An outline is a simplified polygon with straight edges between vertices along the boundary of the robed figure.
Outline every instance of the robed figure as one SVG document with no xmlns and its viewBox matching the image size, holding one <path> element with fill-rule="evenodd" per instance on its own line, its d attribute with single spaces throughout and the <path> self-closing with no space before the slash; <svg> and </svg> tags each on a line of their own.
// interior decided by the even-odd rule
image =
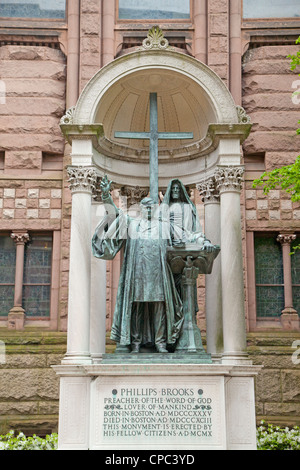
<svg viewBox="0 0 300 470">
<path fill-rule="evenodd" d="M 209 240 L 207 240 L 203 232 L 196 207 L 191 200 L 185 187 L 179 179 L 172 179 L 169 183 L 162 202 L 160 209 L 163 219 L 168 222 L 170 229 L 171 246 L 179 247 L 191 244 L 196 244 L 203 248 L 206 252 L 211 252 L 214 248 Z M 177 290 L 181 298 L 183 297 L 182 290 L 182 274 L 174 274 L 174 279 Z M 194 292 L 195 315 L 198 311 L 197 292 L 197 286 L 195 281 Z"/>
<path fill-rule="evenodd" d="M 170 233 L 172 241 L 172 245 L 183 245 L 189 243 L 196 243 L 203 246 L 209 246 L 210 242 L 206 238 L 202 230 L 196 207 L 191 200 L 185 187 L 179 179 L 172 179 L 169 183 L 161 205 L 160 210 L 163 215 L 164 220 L 168 219 L 170 226 Z"/>
<path fill-rule="evenodd" d="M 173 276 L 166 259 L 166 248 L 172 243 L 170 235 L 170 227 L 167 220 L 163 220 L 159 208 L 151 198 L 144 198 L 141 203 L 141 218 L 133 218 L 115 206 L 109 192 L 109 184 L 106 180 L 102 180 L 101 187 L 103 200 L 107 214 L 96 229 L 92 241 L 92 250 L 94 257 L 111 261 L 124 246 L 124 259 L 121 271 L 111 334 L 111 338 L 120 346 L 130 347 L 132 352 L 139 353 L 141 346 L 155 346 L 157 352 L 166 353 L 175 349 L 183 323 L 183 313 L 182 302 L 176 288 Z"/>
</svg>

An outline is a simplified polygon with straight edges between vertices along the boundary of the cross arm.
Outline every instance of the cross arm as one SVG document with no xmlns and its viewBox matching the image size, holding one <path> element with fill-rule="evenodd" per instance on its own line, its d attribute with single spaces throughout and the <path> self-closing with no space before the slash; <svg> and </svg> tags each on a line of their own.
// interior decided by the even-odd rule
<svg viewBox="0 0 300 470">
<path fill-rule="evenodd" d="M 115 138 L 135 139 L 150 139 L 150 133 L 144 132 L 115 132 Z"/>
<path fill-rule="evenodd" d="M 160 132 L 158 133 L 158 137 L 159 139 L 170 140 L 176 140 L 193 139 L 193 133 L 187 132 L 177 132 L 171 133 L 173 132 L 169 132 L 163 133 L 165 132 Z"/>
</svg>

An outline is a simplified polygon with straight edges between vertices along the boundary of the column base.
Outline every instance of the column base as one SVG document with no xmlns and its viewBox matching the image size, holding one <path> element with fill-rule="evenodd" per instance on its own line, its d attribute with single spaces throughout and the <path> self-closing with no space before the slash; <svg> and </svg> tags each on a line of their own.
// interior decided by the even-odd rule
<svg viewBox="0 0 300 470">
<path fill-rule="evenodd" d="M 243 352 L 226 352 L 222 354 L 222 356 L 221 363 L 225 365 L 252 365 L 252 361 L 249 358 L 248 354 Z"/>
<path fill-rule="evenodd" d="M 14 306 L 10 311 L 8 315 L 8 329 L 15 330 L 22 330 L 24 329 L 25 321 L 26 316 L 25 311 L 21 306 Z"/>
<path fill-rule="evenodd" d="M 291 307 L 287 307 L 282 311 L 280 319 L 282 325 L 284 329 L 291 330 L 298 330 L 300 326 L 300 319 L 298 314 L 296 310 Z"/>
<path fill-rule="evenodd" d="M 91 360 L 93 364 L 100 364 L 102 362 L 104 353 L 98 353 L 100 354 L 92 353 L 91 356 Z"/>
<path fill-rule="evenodd" d="M 87 365 L 92 364 L 92 358 L 90 354 L 91 353 L 67 353 L 60 363 L 63 365 Z"/>
<path fill-rule="evenodd" d="M 211 355 L 212 363 L 219 364 L 223 363 L 222 362 L 222 353 L 211 353 Z"/>
</svg>

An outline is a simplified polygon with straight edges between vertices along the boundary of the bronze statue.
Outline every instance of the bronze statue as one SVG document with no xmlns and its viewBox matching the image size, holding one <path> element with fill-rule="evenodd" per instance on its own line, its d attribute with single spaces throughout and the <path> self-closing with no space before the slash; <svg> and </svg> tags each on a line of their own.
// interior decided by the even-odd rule
<svg viewBox="0 0 300 470">
<path fill-rule="evenodd" d="M 121 248 L 125 247 L 111 334 L 111 338 L 118 343 L 117 352 L 127 352 L 140 353 L 141 347 L 148 348 L 155 346 L 157 352 L 162 353 L 174 352 L 180 335 L 184 320 L 183 313 L 183 299 L 180 287 L 182 274 L 174 275 L 167 260 L 167 249 L 173 246 L 178 248 L 191 245 L 204 253 L 210 253 L 215 249 L 201 231 L 197 211 L 180 180 L 171 181 L 161 207 L 150 196 L 141 201 L 141 218 L 132 218 L 116 207 L 110 194 L 110 183 L 105 176 L 100 184 L 106 215 L 97 227 L 92 240 L 92 250 L 95 257 L 108 260 L 113 259 Z M 180 204 L 181 212 L 177 209 L 176 204 Z"/>
<path fill-rule="evenodd" d="M 109 190 L 110 183 L 104 178 L 101 183 L 102 197 L 107 212 L 106 216 L 97 227 L 92 240 L 92 247 L 93 253 L 97 258 L 109 260 L 114 258 L 118 251 L 125 245 L 124 260 L 121 272 L 111 334 L 111 338 L 118 343 L 118 347 L 131 347 L 132 352 L 139 353 L 141 346 L 155 346 L 157 352 L 164 353 L 174 349 L 182 326 L 183 318 L 182 302 L 175 287 L 173 276 L 166 259 L 166 249 L 170 244 L 169 225 L 161 219 L 158 205 L 150 198 L 143 199 L 141 203 L 141 218 L 135 219 L 125 214 L 114 205 Z"/>
</svg>

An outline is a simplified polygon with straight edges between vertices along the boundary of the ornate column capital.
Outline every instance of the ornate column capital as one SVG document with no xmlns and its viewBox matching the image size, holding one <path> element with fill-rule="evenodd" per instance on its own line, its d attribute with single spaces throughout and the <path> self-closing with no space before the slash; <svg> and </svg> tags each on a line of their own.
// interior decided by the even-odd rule
<svg viewBox="0 0 300 470">
<path fill-rule="evenodd" d="M 10 236 L 14 241 L 16 244 L 17 245 L 25 245 L 30 239 L 28 232 L 24 231 L 13 231 Z"/>
<path fill-rule="evenodd" d="M 215 177 L 217 185 L 217 189 L 219 190 L 220 194 L 223 192 L 240 192 L 242 188 L 242 184 L 244 171 L 244 167 L 240 166 L 219 166 L 215 173 Z"/>
<path fill-rule="evenodd" d="M 198 190 L 204 204 L 213 203 L 220 203 L 220 195 L 218 189 L 217 190 L 216 179 L 212 177 L 196 185 L 197 190 Z"/>
<path fill-rule="evenodd" d="M 122 186 L 120 189 L 120 196 L 128 198 L 127 199 L 127 206 L 131 206 L 135 204 L 139 204 L 143 198 L 147 196 L 149 192 L 149 188 L 142 188 L 138 186 L 132 187 L 126 186 Z"/>
<path fill-rule="evenodd" d="M 280 242 L 283 245 L 289 245 L 296 239 L 296 235 L 295 234 L 287 233 L 281 233 L 283 234 L 279 234 L 276 239 L 278 241 L 276 242 Z"/>
<path fill-rule="evenodd" d="M 70 189 L 72 194 L 82 192 L 86 193 L 91 194 L 96 190 L 96 186 L 97 174 L 94 167 L 70 166 L 67 171 L 69 178 L 68 180 Z"/>
</svg>

